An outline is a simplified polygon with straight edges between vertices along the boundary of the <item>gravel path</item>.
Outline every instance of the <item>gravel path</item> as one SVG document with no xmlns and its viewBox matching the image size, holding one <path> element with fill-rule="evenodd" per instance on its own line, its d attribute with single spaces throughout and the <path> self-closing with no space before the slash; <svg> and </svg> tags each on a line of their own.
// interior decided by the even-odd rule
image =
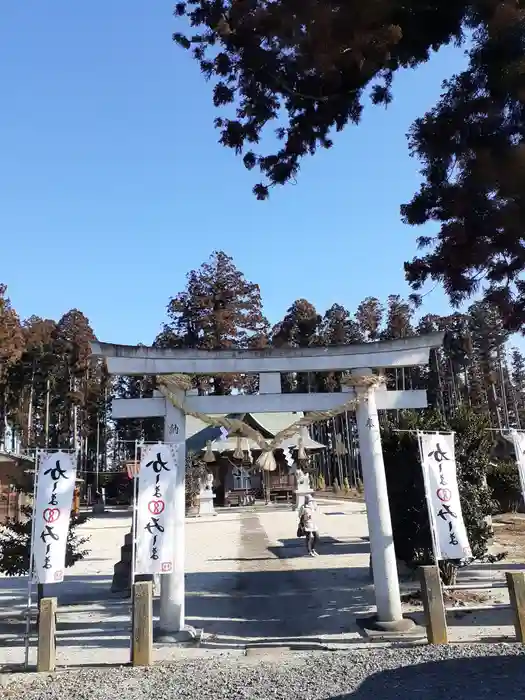
<svg viewBox="0 0 525 700">
<path fill-rule="evenodd" d="M 362 650 L 336 654 L 316 653 L 284 655 L 270 662 L 256 655 L 243 658 L 218 655 L 195 659 L 185 659 L 169 665 L 160 665 L 146 669 L 119 668 L 69 671 L 50 676 L 3 679 L 11 682 L 0 692 L 2 700 L 104 700 L 115 698 L 126 700 L 213 700 L 223 698 L 242 700 L 298 699 L 303 700 L 398 700 L 408 693 L 414 698 L 423 697 L 427 700 L 474 700 L 481 697 L 517 700 L 525 694 L 525 645 L 493 645 L 460 646 Z"/>
</svg>

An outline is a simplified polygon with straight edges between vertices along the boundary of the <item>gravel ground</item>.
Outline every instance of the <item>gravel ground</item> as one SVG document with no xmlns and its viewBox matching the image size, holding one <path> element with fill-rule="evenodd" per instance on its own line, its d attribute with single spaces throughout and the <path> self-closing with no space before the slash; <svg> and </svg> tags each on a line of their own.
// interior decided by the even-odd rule
<svg viewBox="0 0 525 700">
<path fill-rule="evenodd" d="M 333 654 L 318 652 L 284 655 L 269 661 L 257 655 L 240 658 L 225 655 L 194 659 L 185 659 L 169 665 L 160 665 L 146 669 L 121 668 L 73 670 L 50 676 L 3 677 L 3 684 L 7 683 L 0 693 L 2 700 L 105 700 L 117 697 L 123 700 L 213 700 L 223 698 L 239 700 L 265 700 L 298 698 L 302 700 L 397 700 L 407 693 L 430 700 L 476 700 L 481 697 L 515 699 L 522 698 L 525 691 L 525 646 L 514 644 L 456 646 L 361 650 Z"/>
</svg>

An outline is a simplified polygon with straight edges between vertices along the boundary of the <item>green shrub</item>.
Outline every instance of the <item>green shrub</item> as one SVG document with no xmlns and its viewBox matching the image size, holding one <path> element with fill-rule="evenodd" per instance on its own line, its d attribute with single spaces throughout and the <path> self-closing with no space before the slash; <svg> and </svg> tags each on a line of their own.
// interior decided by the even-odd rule
<svg viewBox="0 0 525 700">
<path fill-rule="evenodd" d="M 21 509 L 24 517 L 20 522 L 9 520 L 0 526 L 0 571 L 8 576 L 26 576 L 29 570 L 32 523 L 32 508 L 28 505 Z M 90 538 L 80 536 L 75 529 L 89 519 L 86 515 L 76 516 L 72 514 L 70 518 L 70 523 L 66 545 L 65 567 L 69 568 L 89 554 L 89 550 L 83 547 L 88 543 Z"/>
<path fill-rule="evenodd" d="M 497 505 L 498 512 L 515 512 L 523 508 L 523 497 L 521 491 L 521 487 L 517 465 L 514 461 L 510 462 L 506 461 L 491 462 L 487 477 L 488 484 L 493 492 L 493 497 Z"/>
</svg>

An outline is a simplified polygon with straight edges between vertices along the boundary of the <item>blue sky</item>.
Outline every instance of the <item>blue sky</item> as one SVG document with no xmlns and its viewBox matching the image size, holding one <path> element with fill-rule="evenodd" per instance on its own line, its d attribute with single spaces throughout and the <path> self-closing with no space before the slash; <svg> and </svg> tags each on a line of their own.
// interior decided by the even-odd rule
<svg viewBox="0 0 525 700">
<path fill-rule="evenodd" d="M 169 298 L 184 287 L 186 271 L 199 266 L 215 248 L 227 251 L 250 280 L 260 283 L 268 319 L 276 322 L 295 299 L 305 297 L 322 312 L 336 301 L 353 310 L 366 295 L 385 299 L 389 293 L 409 294 L 401 265 L 414 254 L 417 231 L 401 224 L 398 205 L 409 200 L 419 183 L 418 162 L 409 157 L 405 135 L 413 120 L 436 102 L 442 80 L 465 65 L 462 50 L 444 48 L 428 65 L 395 78 L 395 101 L 388 109 L 367 107 L 362 124 L 336 136 L 334 148 L 304 162 L 297 184 L 273 191 L 269 202 L 257 202 L 251 194 L 255 174 L 246 172 L 240 159 L 217 144 L 210 85 L 205 83 L 191 57 L 172 43 L 171 35 L 178 27 L 167 0 L 114 2 L 108 0 L 32 2 L 3 0 L 0 28 L 0 83 L 2 87 L 0 142 L 1 241 L 0 280 L 8 284 L 12 302 L 23 318 L 32 314 L 55 318 L 74 306 L 86 313 L 99 339 L 124 343 L 151 342 L 160 328 Z M 447 313 L 446 299 L 438 289 L 426 297 L 424 312 Z"/>
</svg>

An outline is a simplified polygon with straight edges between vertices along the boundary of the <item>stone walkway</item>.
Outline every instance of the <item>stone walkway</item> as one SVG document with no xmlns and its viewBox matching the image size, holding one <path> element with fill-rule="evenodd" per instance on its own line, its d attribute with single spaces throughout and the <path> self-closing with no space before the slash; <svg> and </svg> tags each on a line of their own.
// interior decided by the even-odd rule
<svg viewBox="0 0 525 700">
<path fill-rule="evenodd" d="M 374 598 L 368 575 L 369 549 L 364 504 L 328 501 L 321 504 L 320 527 L 322 533 L 318 559 L 305 556 L 305 543 L 296 538 L 296 513 L 285 507 L 259 507 L 238 512 L 222 511 L 217 517 L 188 519 L 186 525 L 186 615 L 188 624 L 204 630 L 202 647 L 219 652 L 226 649 L 242 651 L 247 647 L 287 647 L 292 649 L 357 647 L 366 644 L 355 623 L 355 616 L 372 611 Z M 91 554 L 71 570 L 64 583 L 50 588 L 47 595 L 57 595 L 59 602 L 57 644 L 59 665 L 123 664 L 129 662 L 130 602 L 112 598 L 109 592 L 113 568 L 131 521 L 129 513 L 117 512 L 90 519 L 81 529 L 91 536 Z M 24 611 L 27 598 L 27 580 L 2 578 L 0 582 L 0 666 L 17 666 L 23 662 Z M 513 638 L 509 615 L 502 611 L 493 611 L 492 630 L 481 629 L 484 616 L 459 620 L 450 629 L 450 640 L 457 641 L 503 634 Z M 156 660 L 175 658 L 181 652 L 169 647 L 156 647 Z M 36 655 L 32 646 L 30 660 L 34 664 Z M 415 615 L 422 622 L 421 612 Z"/>
<path fill-rule="evenodd" d="M 302 647 L 314 644 L 329 643 L 332 637 L 354 636 L 361 641 L 355 622 L 355 613 L 367 613 L 373 603 L 373 593 L 369 584 L 368 571 L 369 547 L 367 537 L 366 518 L 362 504 L 331 504 L 322 508 L 320 558 L 306 557 L 305 542 L 296 538 L 297 518 L 290 510 L 261 511 L 214 519 L 212 550 L 205 559 L 192 560 L 198 550 L 197 542 L 205 542 L 209 531 L 209 523 L 196 521 L 188 525 L 188 562 L 187 591 L 188 595 L 187 614 L 189 623 L 204 630 L 207 635 L 206 644 L 223 646 L 260 643 Z"/>
</svg>

